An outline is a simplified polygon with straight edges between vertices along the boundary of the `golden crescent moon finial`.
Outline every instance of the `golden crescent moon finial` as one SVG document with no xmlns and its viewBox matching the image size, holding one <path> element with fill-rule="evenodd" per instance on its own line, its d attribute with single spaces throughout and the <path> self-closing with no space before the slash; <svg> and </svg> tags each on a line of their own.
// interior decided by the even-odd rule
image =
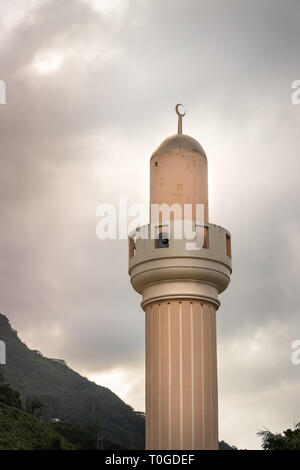
<svg viewBox="0 0 300 470">
<path fill-rule="evenodd" d="M 178 116 L 178 134 L 182 135 L 182 117 L 185 116 L 185 111 L 182 112 L 182 114 L 179 110 L 179 106 L 184 106 L 180 103 L 175 106 L 175 109 Z"/>
</svg>

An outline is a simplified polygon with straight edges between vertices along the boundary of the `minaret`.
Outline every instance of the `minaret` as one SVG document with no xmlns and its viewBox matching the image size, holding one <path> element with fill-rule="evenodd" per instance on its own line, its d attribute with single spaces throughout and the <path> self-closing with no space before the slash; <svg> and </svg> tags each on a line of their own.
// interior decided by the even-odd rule
<svg viewBox="0 0 300 470">
<path fill-rule="evenodd" d="M 218 449 L 218 399 L 217 376 L 216 311 L 220 305 L 218 296 L 229 285 L 231 270 L 231 242 L 229 232 L 222 227 L 209 223 L 207 157 L 200 144 L 190 136 L 182 134 L 182 112 L 177 104 L 178 124 L 178 133 L 165 139 L 153 153 L 150 162 L 150 208 L 164 204 L 178 208 L 168 215 L 164 209 L 160 215 L 150 209 L 150 224 L 139 228 L 129 238 L 129 272 L 134 289 L 142 295 L 141 306 L 145 312 L 146 360 L 146 449 L 185 449 Z M 184 225 L 183 218 L 188 219 L 193 229 L 193 239 L 183 231 L 183 236 L 178 236 L 178 224 Z M 193 206 L 187 218 L 184 211 L 188 204 Z M 203 208 L 200 219 L 197 207 Z"/>
</svg>

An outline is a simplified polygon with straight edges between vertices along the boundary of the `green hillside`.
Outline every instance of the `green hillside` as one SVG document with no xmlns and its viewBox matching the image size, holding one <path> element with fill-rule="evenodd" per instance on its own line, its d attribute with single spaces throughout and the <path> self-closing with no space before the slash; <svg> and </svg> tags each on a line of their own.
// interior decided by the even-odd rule
<svg viewBox="0 0 300 470">
<path fill-rule="evenodd" d="M 24 411 L 18 392 L 14 390 L 8 385 L 3 383 L 0 374 L 0 450 L 71 450 L 76 448 L 61 435 L 55 431 L 50 423 L 41 422 L 32 415 Z"/>
<path fill-rule="evenodd" d="M 0 339 L 6 342 L 6 364 L 0 366 L 0 371 L 8 384 L 20 392 L 23 399 L 37 397 L 47 406 L 42 411 L 42 419 L 47 422 L 56 417 L 64 422 L 68 422 L 79 426 L 101 432 L 106 440 L 128 449 L 144 449 L 144 418 L 138 414 L 134 410 L 108 389 L 91 382 L 68 367 L 65 363 L 47 358 L 37 351 L 30 350 L 18 337 L 16 332 L 12 329 L 8 320 L 4 315 L 0 314 Z"/>
</svg>

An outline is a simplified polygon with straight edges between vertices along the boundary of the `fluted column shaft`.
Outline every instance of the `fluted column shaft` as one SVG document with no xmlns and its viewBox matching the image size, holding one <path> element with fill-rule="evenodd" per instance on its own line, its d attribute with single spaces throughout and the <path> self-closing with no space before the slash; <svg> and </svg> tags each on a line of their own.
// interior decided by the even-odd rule
<svg viewBox="0 0 300 470">
<path fill-rule="evenodd" d="M 216 315 L 215 306 L 211 303 L 200 300 L 175 299 L 168 301 L 154 302 L 145 306 L 146 326 L 146 449 L 218 449 L 218 411 L 217 378 L 216 323 Z"/>
</svg>

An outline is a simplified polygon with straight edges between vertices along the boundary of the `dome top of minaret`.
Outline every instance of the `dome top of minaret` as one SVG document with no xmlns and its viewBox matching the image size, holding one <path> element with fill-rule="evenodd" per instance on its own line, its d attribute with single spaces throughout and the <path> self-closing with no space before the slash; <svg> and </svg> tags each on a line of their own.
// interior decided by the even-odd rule
<svg viewBox="0 0 300 470">
<path fill-rule="evenodd" d="M 180 112 L 179 107 L 183 105 L 177 104 L 175 108 L 178 116 L 178 133 L 170 136 L 165 139 L 152 154 L 152 158 L 153 157 L 166 153 L 171 152 L 182 151 L 195 152 L 201 154 L 206 157 L 205 152 L 199 142 L 190 136 L 182 133 L 182 118 L 185 114 L 185 112 Z"/>
<path fill-rule="evenodd" d="M 206 157 L 206 155 L 200 143 L 190 136 L 183 134 L 175 134 L 168 137 L 159 145 L 157 149 L 153 152 L 152 157 L 169 152 L 178 151 L 186 151 L 199 153 Z"/>
</svg>

